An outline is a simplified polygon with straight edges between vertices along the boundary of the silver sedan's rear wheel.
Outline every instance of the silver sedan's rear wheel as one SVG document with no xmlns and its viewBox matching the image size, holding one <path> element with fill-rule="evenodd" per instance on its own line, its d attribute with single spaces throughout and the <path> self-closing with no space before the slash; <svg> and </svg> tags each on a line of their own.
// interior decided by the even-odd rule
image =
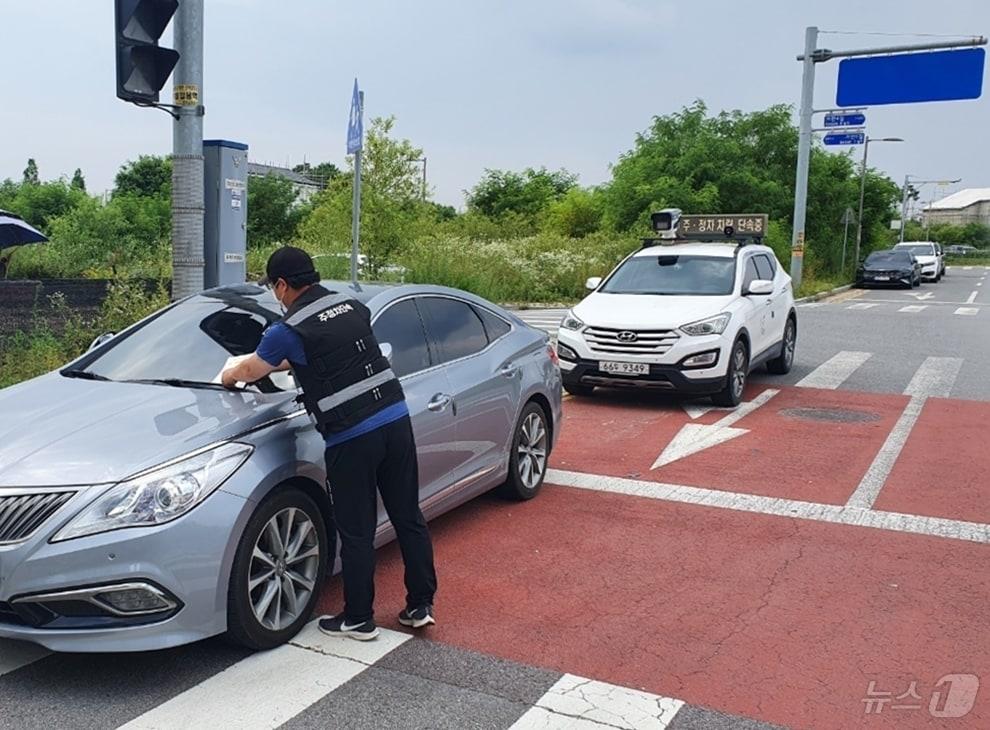
<svg viewBox="0 0 990 730">
<path fill-rule="evenodd" d="M 526 500 L 536 496 L 542 485 L 546 475 L 551 441 L 547 415 L 539 404 L 530 401 L 524 408 L 517 425 L 509 460 L 509 472 L 507 480 L 502 489 L 504 495 L 512 499 Z"/>
<path fill-rule="evenodd" d="M 228 634 L 236 642 L 254 649 L 267 649 L 280 645 L 294 636 L 307 621 L 312 611 L 325 575 L 329 553 L 326 529 L 321 511 L 307 493 L 291 487 L 277 492 L 260 504 L 246 526 L 237 548 L 228 591 Z"/>
</svg>

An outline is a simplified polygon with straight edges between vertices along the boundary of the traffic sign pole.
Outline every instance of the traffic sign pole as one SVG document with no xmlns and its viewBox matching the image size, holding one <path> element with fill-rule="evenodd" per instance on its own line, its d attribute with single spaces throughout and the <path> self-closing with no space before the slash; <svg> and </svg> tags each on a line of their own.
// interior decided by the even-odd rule
<svg viewBox="0 0 990 730">
<path fill-rule="evenodd" d="M 799 136 L 794 205 L 790 271 L 793 289 L 797 291 L 801 287 L 805 239 L 808 176 L 812 137 L 813 94 L 814 90 L 815 64 L 814 54 L 817 46 L 818 27 L 807 27 L 806 32 L 802 79 L 802 89 L 799 122 Z"/>
</svg>

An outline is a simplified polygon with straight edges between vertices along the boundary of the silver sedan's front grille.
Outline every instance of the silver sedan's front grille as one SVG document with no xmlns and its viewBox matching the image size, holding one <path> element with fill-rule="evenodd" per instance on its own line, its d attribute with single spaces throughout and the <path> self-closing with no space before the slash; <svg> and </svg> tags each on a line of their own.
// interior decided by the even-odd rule
<svg viewBox="0 0 990 730">
<path fill-rule="evenodd" d="M 0 544 L 18 542 L 28 538 L 73 497 L 75 491 L 67 491 L 32 493 L 21 493 L 5 495 L 0 489 Z"/>
<path fill-rule="evenodd" d="M 598 327 L 587 327 L 583 332 L 584 338 L 593 352 L 607 355 L 611 354 L 620 355 L 638 354 L 643 355 L 656 355 L 666 353 L 680 337 L 675 331 L 667 329 L 659 330 L 626 330 Z"/>
</svg>

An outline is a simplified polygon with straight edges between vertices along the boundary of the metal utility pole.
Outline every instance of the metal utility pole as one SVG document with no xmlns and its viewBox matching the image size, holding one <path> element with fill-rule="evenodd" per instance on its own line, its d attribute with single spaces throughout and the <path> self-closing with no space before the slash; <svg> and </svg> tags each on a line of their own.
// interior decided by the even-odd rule
<svg viewBox="0 0 990 730">
<path fill-rule="evenodd" d="M 862 239 L 864 202 L 868 152 L 870 142 L 904 142 L 902 138 L 893 137 L 879 138 L 874 138 L 866 137 L 864 144 L 864 152 L 862 161 L 859 202 L 854 262 L 858 265 L 859 263 Z"/>
<path fill-rule="evenodd" d="M 175 17 L 174 38 L 179 57 L 174 74 L 174 99 L 176 116 L 173 126 L 172 221 L 173 261 L 172 299 L 177 299 L 202 291 L 204 284 L 204 228 L 203 85 L 203 50 L 204 0 L 181 0 Z"/>
<path fill-rule="evenodd" d="M 352 240 L 351 265 L 351 278 L 354 283 L 358 281 L 358 268 L 361 208 L 361 175 L 363 144 L 354 151 L 355 161 L 353 188 Z M 360 91 L 358 95 L 358 110 L 359 118 L 363 120 L 364 92 Z"/>
<path fill-rule="evenodd" d="M 805 232 L 809 165 L 812 139 L 812 123 L 816 52 L 818 33 L 818 27 L 807 27 L 805 38 L 805 51 L 802 58 L 803 63 L 801 103 L 799 114 L 799 137 L 794 206 L 790 273 L 794 290 L 799 289 L 801 285 L 805 239 Z"/>
<path fill-rule="evenodd" d="M 851 208 L 847 207 L 843 216 L 844 230 L 841 271 L 845 274 L 847 246 L 849 230 L 849 226 L 852 221 L 854 215 Z"/>
</svg>

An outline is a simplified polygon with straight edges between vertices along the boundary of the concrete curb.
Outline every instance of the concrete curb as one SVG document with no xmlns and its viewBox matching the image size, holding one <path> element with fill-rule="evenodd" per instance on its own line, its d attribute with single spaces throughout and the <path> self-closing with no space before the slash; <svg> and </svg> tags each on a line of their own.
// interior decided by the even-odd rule
<svg viewBox="0 0 990 730">
<path fill-rule="evenodd" d="M 794 300 L 796 304 L 814 302 L 851 289 L 854 284 L 847 284 L 828 291 L 821 292 Z"/>
</svg>

